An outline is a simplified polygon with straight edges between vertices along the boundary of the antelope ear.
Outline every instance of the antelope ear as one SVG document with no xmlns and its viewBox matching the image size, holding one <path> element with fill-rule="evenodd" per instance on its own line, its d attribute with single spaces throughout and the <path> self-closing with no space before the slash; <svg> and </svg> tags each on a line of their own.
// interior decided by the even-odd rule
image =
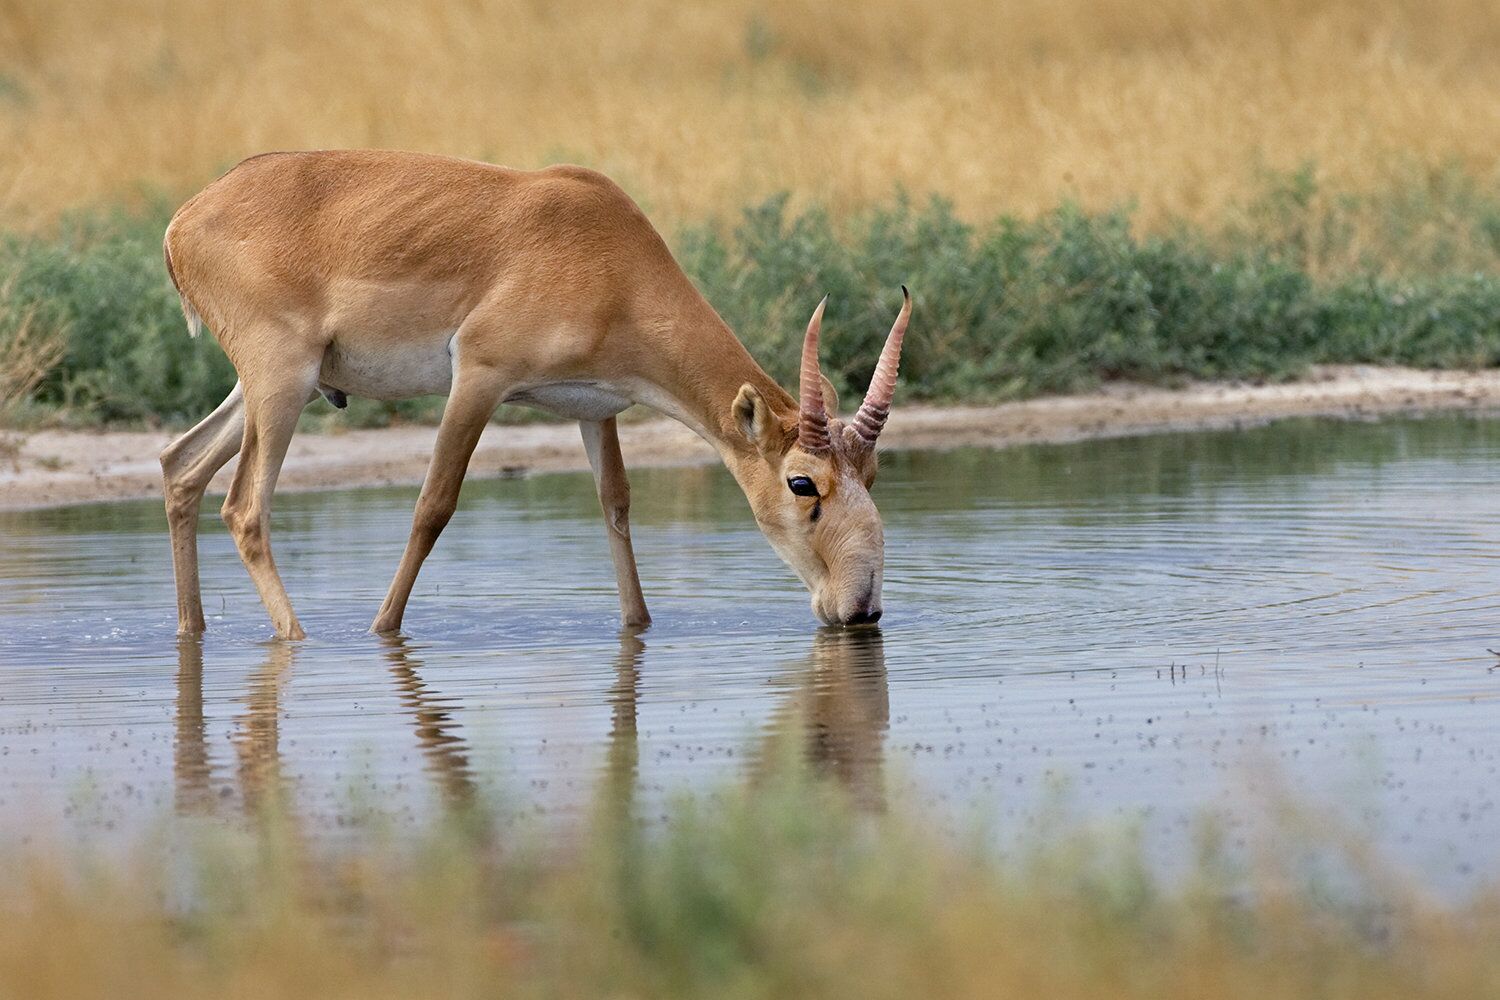
<svg viewBox="0 0 1500 1000">
<path fill-rule="evenodd" d="M 825 410 L 831 416 L 837 415 L 839 407 L 839 397 L 831 381 L 825 376 L 820 374 Z"/>
<path fill-rule="evenodd" d="M 748 440 L 756 445 L 761 454 L 767 456 L 780 453 L 783 431 L 779 421 L 758 391 L 751 385 L 743 384 L 731 406 L 736 425 Z"/>
</svg>

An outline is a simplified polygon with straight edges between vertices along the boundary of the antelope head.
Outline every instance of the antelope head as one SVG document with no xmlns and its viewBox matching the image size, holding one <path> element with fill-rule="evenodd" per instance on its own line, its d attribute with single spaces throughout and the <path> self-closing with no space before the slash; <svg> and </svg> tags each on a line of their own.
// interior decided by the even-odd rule
<svg viewBox="0 0 1500 1000">
<path fill-rule="evenodd" d="M 910 295 L 903 286 L 903 305 L 886 341 L 865 398 L 849 422 L 837 417 L 838 397 L 818 366 L 818 340 L 827 298 L 816 307 L 805 334 L 800 372 L 798 411 L 794 414 L 776 414 L 752 385 L 743 385 L 733 405 L 736 422 L 758 455 L 742 480 L 756 520 L 772 547 L 809 588 L 813 613 L 829 625 L 872 624 L 882 615 L 883 527 L 870 493 L 877 471 L 876 442 L 887 420 L 895 386 L 902 343 L 911 312 Z"/>
</svg>

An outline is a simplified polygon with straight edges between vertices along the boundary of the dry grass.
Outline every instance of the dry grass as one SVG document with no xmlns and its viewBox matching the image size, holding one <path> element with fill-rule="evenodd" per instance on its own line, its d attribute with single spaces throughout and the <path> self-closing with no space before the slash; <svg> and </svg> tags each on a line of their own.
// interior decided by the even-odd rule
<svg viewBox="0 0 1500 1000">
<path fill-rule="evenodd" d="M 36 322 L 36 309 L 26 309 L 21 312 L 7 336 L 0 340 L 0 427 L 4 426 L 15 408 L 23 404 L 48 373 L 61 361 L 65 351 L 65 339 L 61 331 L 44 328 Z M 6 297 L 6 291 L 0 288 L 0 304 Z"/>
<path fill-rule="evenodd" d="M 23 307 L 12 310 L 9 306 L 11 290 L 8 284 L 0 287 L 0 316 L 10 315 L 10 321 L 0 325 L 0 461 L 18 469 L 24 437 L 11 431 L 42 381 L 62 360 L 67 349 L 64 331 L 37 323 L 36 309 Z"/>
<path fill-rule="evenodd" d="M 1084 840 L 1010 868 L 889 819 L 857 818 L 828 796 L 772 792 L 755 801 L 735 794 L 707 809 L 677 804 L 665 828 L 647 837 L 627 821 L 628 797 L 602 811 L 584 839 L 528 853 L 492 840 L 477 827 L 437 832 L 428 843 L 317 851 L 274 824 L 259 838 L 213 836 L 135 863 L 8 857 L 0 874 L 0 995 L 32 1000 L 157 997 L 295 998 L 496 997 L 786 998 L 1026 997 L 1199 1000 L 1482 998 L 1500 996 L 1500 912 L 1492 895 L 1452 909 L 1423 904 L 1404 892 L 1379 890 L 1357 902 L 1329 903 L 1283 879 L 1261 879 L 1253 896 L 1233 898 L 1210 864 L 1176 888 L 1162 889 L 1098 841 Z"/>
<path fill-rule="evenodd" d="M 129 196 L 145 183 L 182 195 L 245 155 L 274 147 L 379 146 L 444 151 L 527 167 L 567 158 L 599 166 L 626 183 L 669 230 L 785 188 L 841 211 L 887 197 L 895 186 L 952 196 L 964 215 L 1033 214 L 1071 197 L 1094 209 L 1134 199 L 1147 225 L 1174 217 L 1215 222 L 1262 187 L 1263 174 L 1313 162 L 1335 190 L 1378 189 L 1445 164 L 1491 182 L 1500 163 L 1500 9 L 1490 0 L 951 0 L 867 0 L 851 5 L 798 0 L 725 0 L 715 3 L 500 0 L 373 2 L 369 0 L 0 0 L 0 212 L 7 228 L 35 227 L 67 208 Z"/>
</svg>

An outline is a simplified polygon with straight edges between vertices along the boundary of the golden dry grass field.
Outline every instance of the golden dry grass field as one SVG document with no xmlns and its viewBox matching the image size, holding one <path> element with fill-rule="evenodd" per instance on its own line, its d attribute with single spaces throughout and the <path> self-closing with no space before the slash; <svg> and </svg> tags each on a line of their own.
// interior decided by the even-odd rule
<svg viewBox="0 0 1500 1000">
<path fill-rule="evenodd" d="M 1095 209 L 1133 201 L 1139 223 L 1218 222 L 1262 187 L 1266 173 L 1314 163 L 1323 182 L 1338 190 L 1374 190 L 1445 165 L 1490 182 L 1500 168 L 1500 5 L 1491 0 L 1005 0 L 817 2 L 813 0 L 606 3 L 595 0 L 412 0 L 0 0 L 0 221 L 7 230 L 35 228 L 67 209 L 137 196 L 146 188 L 182 196 L 247 154 L 275 148 L 374 146 L 440 151 L 526 167 L 573 159 L 621 179 L 666 229 L 727 213 L 777 190 L 843 210 L 885 199 L 897 187 L 949 196 L 967 217 L 1042 212 L 1069 198 Z"/>
</svg>

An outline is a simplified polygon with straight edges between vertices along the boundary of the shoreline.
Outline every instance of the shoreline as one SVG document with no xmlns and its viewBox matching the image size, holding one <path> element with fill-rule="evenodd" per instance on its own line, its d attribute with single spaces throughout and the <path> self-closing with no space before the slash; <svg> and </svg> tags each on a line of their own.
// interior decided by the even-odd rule
<svg viewBox="0 0 1500 1000">
<path fill-rule="evenodd" d="M 1176 390 L 1116 384 L 1091 393 L 984 406 L 896 405 L 880 444 L 885 450 L 1002 447 L 1165 432 L 1225 429 L 1293 417 L 1353 418 L 1428 411 L 1500 411 L 1500 370 L 1469 372 L 1366 366 L 1327 366 L 1298 381 L 1267 385 L 1198 382 Z M 26 434 L 14 464 L 0 465 L 0 512 L 100 502 L 161 498 L 161 482 L 157 454 L 181 431 L 43 431 Z M 291 444 L 277 490 L 298 492 L 368 486 L 419 485 L 425 473 L 437 427 L 404 426 L 296 436 Z M 563 423 L 488 426 L 469 466 L 470 479 L 589 469 L 576 425 Z M 718 460 L 712 448 L 682 425 L 662 417 L 620 423 L 621 444 L 628 468 L 694 465 Z M 213 480 L 209 493 L 224 493 L 234 461 Z"/>
</svg>

